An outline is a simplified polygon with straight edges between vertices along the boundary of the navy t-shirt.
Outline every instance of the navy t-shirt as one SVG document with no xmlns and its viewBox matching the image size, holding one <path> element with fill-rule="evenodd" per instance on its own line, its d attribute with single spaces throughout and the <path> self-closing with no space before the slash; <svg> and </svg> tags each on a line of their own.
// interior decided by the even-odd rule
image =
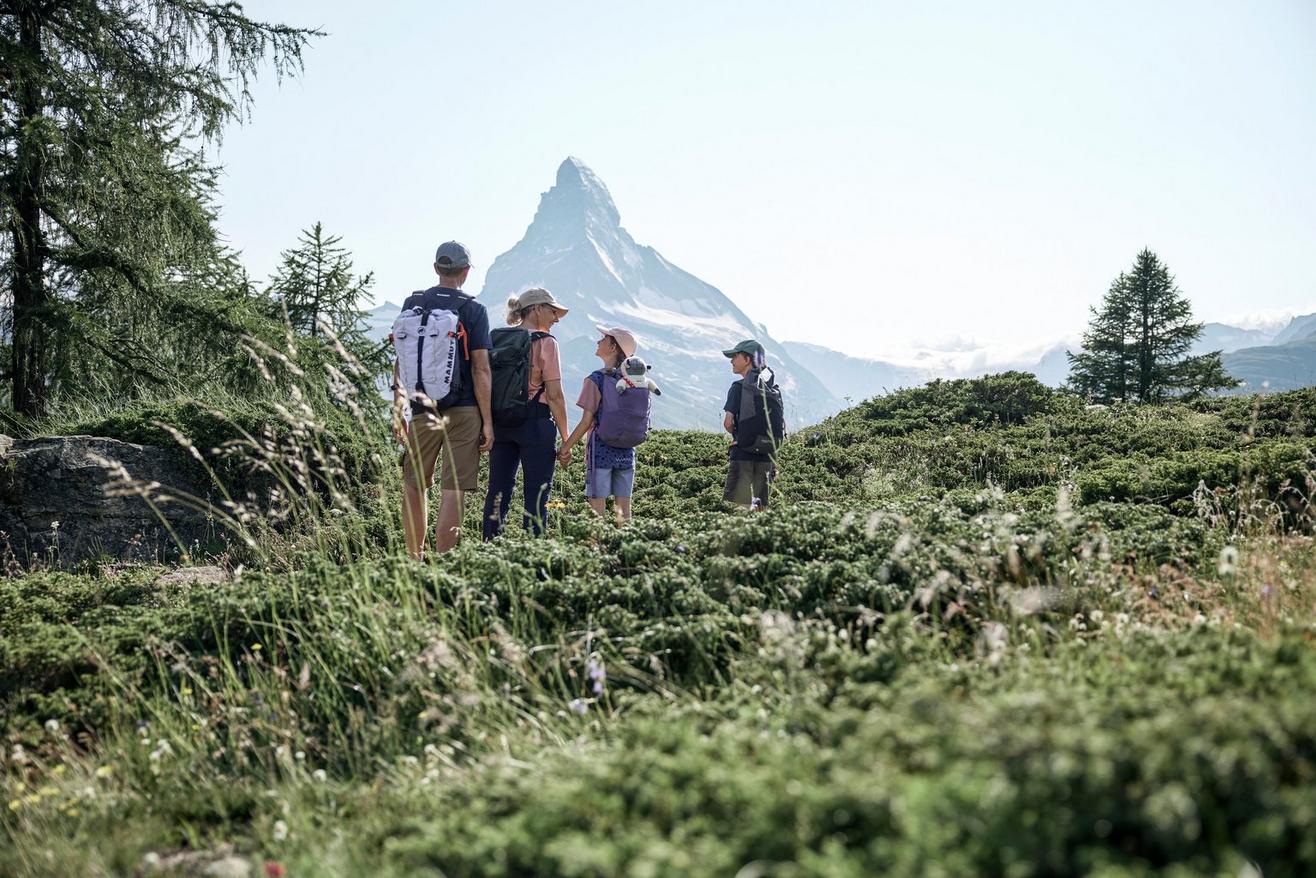
<svg viewBox="0 0 1316 878">
<path fill-rule="evenodd" d="M 742 383 L 738 380 L 730 386 L 726 402 L 723 410 L 732 414 L 733 420 L 733 432 L 738 426 L 742 387 Z M 771 461 L 771 456 L 767 454 L 756 453 L 744 450 L 733 444 L 729 450 L 730 460 L 737 460 L 766 462 Z"/>
<path fill-rule="evenodd" d="M 466 348 L 470 351 L 491 349 L 491 339 L 487 310 L 471 296 L 457 289 L 439 286 L 413 293 L 402 303 L 402 311 L 419 306 L 427 310 L 438 307 L 455 310 L 467 336 Z M 462 387 L 452 406 L 476 406 L 471 363 L 462 350 L 459 357 Z"/>
</svg>

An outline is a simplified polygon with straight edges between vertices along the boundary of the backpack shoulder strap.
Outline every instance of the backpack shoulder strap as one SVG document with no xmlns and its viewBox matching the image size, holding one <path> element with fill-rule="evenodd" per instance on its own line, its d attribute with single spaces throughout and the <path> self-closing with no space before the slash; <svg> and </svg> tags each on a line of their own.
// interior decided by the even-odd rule
<svg viewBox="0 0 1316 878">
<path fill-rule="evenodd" d="M 602 397 L 604 392 L 605 382 L 605 376 L 603 370 L 595 370 L 587 376 L 595 385 L 598 389 L 600 394 L 600 402 L 595 414 L 596 420 L 602 408 Z"/>
</svg>

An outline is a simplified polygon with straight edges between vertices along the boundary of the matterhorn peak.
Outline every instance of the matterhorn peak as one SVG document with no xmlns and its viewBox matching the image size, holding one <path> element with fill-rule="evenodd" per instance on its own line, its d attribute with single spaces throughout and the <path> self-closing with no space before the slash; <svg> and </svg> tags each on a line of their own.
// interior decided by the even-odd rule
<svg viewBox="0 0 1316 878">
<path fill-rule="evenodd" d="M 663 387 L 663 405 L 654 407 L 655 424 L 667 427 L 716 427 L 721 424 L 721 405 L 729 377 L 727 359 L 720 353 L 745 338 L 757 338 L 767 349 L 779 382 L 790 395 L 788 419 L 795 423 L 813 423 L 841 408 L 839 403 L 818 380 L 721 291 L 669 262 L 653 248 L 639 244 L 620 224 L 618 211 L 604 182 L 578 158 L 569 157 L 559 165 L 553 186 L 542 194 L 534 220 L 520 241 L 490 264 L 479 300 L 494 314 L 500 314 L 510 296 L 530 285 L 546 288 L 571 311 L 553 330 L 559 344 L 564 380 L 579 381 L 598 367 L 596 325 L 624 326 L 639 338 L 645 356 L 655 357 L 654 373 L 674 379 Z"/>
<path fill-rule="evenodd" d="M 558 168 L 555 184 L 549 191 L 543 194 L 532 228 L 542 223 L 559 228 L 563 226 L 583 226 L 589 231 L 599 232 L 617 230 L 620 226 L 620 215 L 605 184 L 584 162 L 575 157 L 567 157 Z"/>
</svg>

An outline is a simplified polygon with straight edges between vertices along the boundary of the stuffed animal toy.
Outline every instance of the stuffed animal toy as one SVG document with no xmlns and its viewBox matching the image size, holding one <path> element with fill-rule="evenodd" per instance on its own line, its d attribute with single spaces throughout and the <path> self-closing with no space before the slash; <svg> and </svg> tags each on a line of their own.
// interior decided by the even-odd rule
<svg viewBox="0 0 1316 878">
<path fill-rule="evenodd" d="M 655 395 L 661 395 L 661 391 L 655 382 L 647 376 L 647 371 L 652 368 L 637 356 L 631 356 L 624 361 L 621 366 L 622 377 L 615 383 L 619 393 L 629 388 L 644 388 L 649 390 Z"/>
</svg>

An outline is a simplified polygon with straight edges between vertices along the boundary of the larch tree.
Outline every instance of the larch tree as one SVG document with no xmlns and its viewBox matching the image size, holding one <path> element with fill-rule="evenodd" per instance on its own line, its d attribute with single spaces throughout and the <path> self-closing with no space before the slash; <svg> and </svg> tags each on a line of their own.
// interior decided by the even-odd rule
<svg viewBox="0 0 1316 878">
<path fill-rule="evenodd" d="M 7 375 L 11 410 L 24 417 L 40 416 L 54 391 L 86 378 L 78 363 L 94 356 L 120 382 L 167 382 L 178 365 L 202 362 L 232 348 L 232 333 L 245 331 L 261 307 L 234 258 L 217 240 L 212 205 L 215 171 L 205 160 L 204 147 L 218 137 L 225 124 L 244 119 L 250 108 L 249 84 L 267 60 L 279 76 L 300 69 L 302 50 L 315 31 L 251 20 L 237 3 L 185 0 L 0 0 L 0 151 L 6 160 L 0 190 L 6 232 L 0 254 L 0 278 L 8 292 L 3 315 L 10 340 Z"/>
</svg>

